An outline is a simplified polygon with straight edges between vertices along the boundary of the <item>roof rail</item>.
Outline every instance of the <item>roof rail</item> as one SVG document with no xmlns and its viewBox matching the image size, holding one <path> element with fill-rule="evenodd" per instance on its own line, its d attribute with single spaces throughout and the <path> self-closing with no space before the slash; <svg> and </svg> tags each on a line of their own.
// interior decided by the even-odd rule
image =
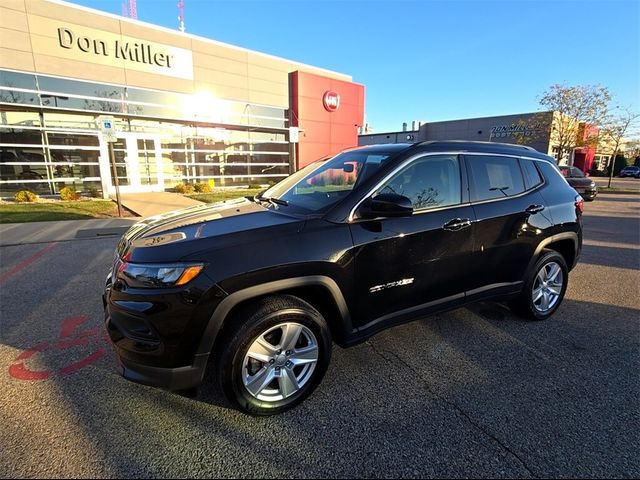
<svg viewBox="0 0 640 480">
<path fill-rule="evenodd" d="M 478 141 L 464 140 L 431 140 L 427 141 L 416 142 L 414 145 L 444 144 L 479 144 L 493 146 L 502 146 L 512 148 L 518 148 L 530 151 L 536 151 L 533 147 L 524 145 L 515 144 L 499 142 Z"/>
</svg>

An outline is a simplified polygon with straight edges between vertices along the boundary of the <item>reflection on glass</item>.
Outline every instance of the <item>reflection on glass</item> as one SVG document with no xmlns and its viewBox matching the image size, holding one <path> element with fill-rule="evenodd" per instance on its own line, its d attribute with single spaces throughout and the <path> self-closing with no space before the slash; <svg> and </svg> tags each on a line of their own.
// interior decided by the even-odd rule
<svg viewBox="0 0 640 480">
<path fill-rule="evenodd" d="M 30 127 L 40 127 L 40 117 L 38 112 L 11 111 L 7 110 L 0 110 L 0 123 L 4 125 Z"/>
<path fill-rule="evenodd" d="M 94 147 L 99 148 L 99 139 L 97 135 L 89 135 L 73 133 L 47 132 L 48 144 L 52 146 L 56 145 L 73 146 Z"/>
<path fill-rule="evenodd" d="M 97 97 L 121 100 L 124 98 L 124 91 L 123 87 L 108 85 L 97 83 L 51 77 L 42 75 L 38 75 L 38 83 L 41 91 L 59 94 L 67 93 L 77 95 L 89 97 Z"/>
<path fill-rule="evenodd" d="M 97 128 L 95 121 L 95 115 L 72 114 L 66 113 L 60 113 L 44 112 L 44 123 L 46 127 L 53 128 L 68 128 L 88 130 L 96 130 Z"/>
<path fill-rule="evenodd" d="M 35 144 L 40 145 L 43 143 L 42 134 L 39 130 L 0 127 L 0 141 L 4 144 Z"/>
</svg>

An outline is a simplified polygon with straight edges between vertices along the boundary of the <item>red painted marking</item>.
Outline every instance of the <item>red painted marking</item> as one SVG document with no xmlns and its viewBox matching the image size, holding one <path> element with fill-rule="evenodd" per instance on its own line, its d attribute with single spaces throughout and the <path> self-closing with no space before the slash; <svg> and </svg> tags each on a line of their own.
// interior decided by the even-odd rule
<svg viewBox="0 0 640 480">
<path fill-rule="evenodd" d="M 81 315 L 65 319 L 62 323 L 58 342 L 51 346 L 58 350 L 62 350 L 80 346 L 87 347 L 93 340 L 109 342 L 108 335 L 103 336 L 103 329 L 99 326 L 89 329 L 78 331 L 80 327 L 88 321 L 89 317 Z M 29 359 L 36 354 L 47 350 L 50 346 L 49 341 L 44 341 L 18 355 L 9 369 L 10 376 L 16 379 L 31 381 L 48 379 L 55 372 L 47 371 L 34 371 L 27 368 L 22 361 Z M 81 359 L 57 370 L 58 375 L 70 375 L 100 359 L 105 353 L 105 348 L 100 348 Z"/>
<path fill-rule="evenodd" d="M 101 358 L 105 353 L 105 348 L 100 348 L 95 352 L 81 360 L 73 363 L 66 367 L 61 368 L 58 372 L 62 375 L 68 375 L 74 373 L 80 369 L 85 367 L 95 362 Z"/>
<path fill-rule="evenodd" d="M 33 356 L 33 355 L 46 349 L 48 345 L 48 341 L 45 341 L 29 349 L 24 351 L 23 353 L 16 357 L 15 361 L 25 360 Z"/>
<path fill-rule="evenodd" d="M 30 381 L 40 380 L 44 380 L 48 379 L 50 375 L 50 371 L 33 371 L 26 368 L 21 362 L 20 364 L 14 364 L 9 367 L 9 372 L 10 376 L 16 379 Z"/>
<path fill-rule="evenodd" d="M 50 244 L 33 255 L 20 263 L 4 274 L 0 278 L 0 285 L 1 285 L 18 273 L 36 261 L 41 257 L 56 247 L 57 243 Z"/>
<path fill-rule="evenodd" d="M 88 320 L 87 316 L 82 315 L 80 316 L 70 317 L 66 319 L 62 322 L 62 325 L 60 333 L 60 338 L 70 337 L 76 329 L 78 327 L 84 323 Z"/>
<path fill-rule="evenodd" d="M 73 339 L 62 340 L 56 344 L 56 349 L 61 350 L 71 348 L 77 346 L 88 346 L 90 339 L 86 337 L 81 337 Z"/>
</svg>

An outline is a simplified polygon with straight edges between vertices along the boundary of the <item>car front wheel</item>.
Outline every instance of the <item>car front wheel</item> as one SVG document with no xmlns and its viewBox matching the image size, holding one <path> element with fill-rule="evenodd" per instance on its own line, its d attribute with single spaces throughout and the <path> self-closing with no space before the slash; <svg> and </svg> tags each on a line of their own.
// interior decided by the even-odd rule
<svg viewBox="0 0 640 480">
<path fill-rule="evenodd" d="M 268 415 L 280 413 L 297 405 L 310 395 L 322 379 L 330 361 L 332 342 L 328 326 L 320 313 L 311 305 L 296 297 L 288 295 L 279 295 L 263 299 L 238 311 L 230 320 L 232 324 L 219 348 L 217 365 L 219 382 L 227 398 L 236 406 L 248 413 L 258 415 Z"/>
</svg>

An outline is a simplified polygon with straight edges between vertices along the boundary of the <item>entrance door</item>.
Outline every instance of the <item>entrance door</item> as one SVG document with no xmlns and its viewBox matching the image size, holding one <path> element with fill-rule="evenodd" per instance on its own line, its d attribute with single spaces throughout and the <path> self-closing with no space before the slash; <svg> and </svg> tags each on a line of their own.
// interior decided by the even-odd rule
<svg viewBox="0 0 640 480">
<path fill-rule="evenodd" d="M 160 145 L 160 138 L 157 136 L 132 133 L 122 133 L 113 145 L 117 174 L 121 192 L 128 193 L 159 191 L 164 191 L 164 183 Z M 110 162 L 110 175 L 108 187 L 110 194 L 115 194 L 115 188 L 113 180 L 113 172 Z"/>
</svg>

